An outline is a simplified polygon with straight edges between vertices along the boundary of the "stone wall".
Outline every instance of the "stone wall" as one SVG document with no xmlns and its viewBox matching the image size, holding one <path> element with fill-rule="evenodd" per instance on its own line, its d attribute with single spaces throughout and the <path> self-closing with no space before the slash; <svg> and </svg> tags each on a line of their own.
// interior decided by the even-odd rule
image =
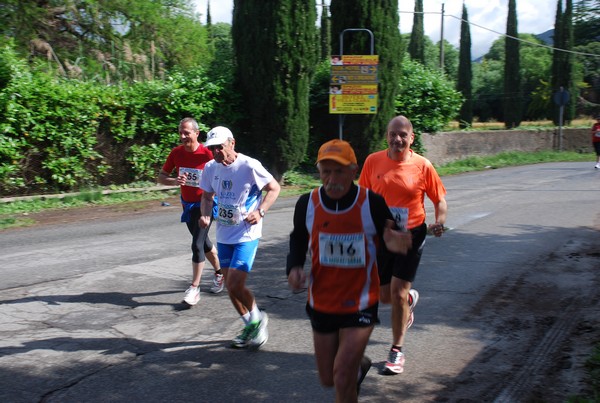
<svg viewBox="0 0 600 403">
<path fill-rule="evenodd" d="M 559 128 L 544 130 L 497 130 L 478 132 L 465 131 L 455 132 L 445 132 L 433 134 L 423 134 L 420 139 L 426 151 L 424 155 L 436 165 L 440 165 L 473 156 L 487 156 L 509 151 L 531 152 L 549 150 L 559 150 Z M 593 152 L 590 129 L 580 129 L 562 128 L 562 151 Z"/>
</svg>

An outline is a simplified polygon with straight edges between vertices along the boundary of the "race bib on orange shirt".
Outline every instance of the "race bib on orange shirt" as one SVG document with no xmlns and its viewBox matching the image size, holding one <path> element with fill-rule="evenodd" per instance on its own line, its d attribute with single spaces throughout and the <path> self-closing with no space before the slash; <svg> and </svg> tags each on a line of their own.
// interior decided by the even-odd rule
<svg viewBox="0 0 600 403">
<path fill-rule="evenodd" d="M 341 267 L 342 268 L 354 268 L 365 267 L 366 263 L 365 238 L 364 234 L 360 233 L 354 234 L 337 234 L 319 233 L 319 260 L 321 265 Z"/>
</svg>

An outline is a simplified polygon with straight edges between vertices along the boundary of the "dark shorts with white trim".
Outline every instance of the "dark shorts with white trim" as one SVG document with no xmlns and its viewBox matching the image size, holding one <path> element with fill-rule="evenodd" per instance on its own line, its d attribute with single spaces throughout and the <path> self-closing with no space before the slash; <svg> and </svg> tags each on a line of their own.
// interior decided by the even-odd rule
<svg viewBox="0 0 600 403">
<path fill-rule="evenodd" d="M 358 327 L 366 327 L 373 326 L 380 323 L 378 316 L 378 303 L 361 311 L 350 314 L 329 314 L 316 311 L 307 303 L 306 307 L 306 311 L 310 319 L 312 328 L 315 332 L 324 333 L 331 333 L 336 332 L 343 328 Z"/>
</svg>

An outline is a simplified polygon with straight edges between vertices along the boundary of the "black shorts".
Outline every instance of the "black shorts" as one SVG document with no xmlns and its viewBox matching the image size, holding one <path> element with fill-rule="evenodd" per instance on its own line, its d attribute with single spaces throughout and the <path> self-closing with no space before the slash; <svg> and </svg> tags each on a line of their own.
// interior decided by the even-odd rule
<svg viewBox="0 0 600 403">
<path fill-rule="evenodd" d="M 597 156 L 600 156 L 600 142 L 593 142 L 593 147 L 594 145 L 595 151 Z"/>
<path fill-rule="evenodd" d="M 378 316 L 378 303 L 361 311 L 350 314 L 329 314 L 316 311 L 308 304 L 306 306 L 306 311 L 310 319 L 311 325 L 313 330 L 320 333 L 330 333 L 337 332 L 340 328 L 359 327 L 368 327 L 380 323 Z"/>
<path fill-rule="evenodd" d="M 380 285 L 386 285 L 391 283 L 392 276 L 413 283 L 415 278 L 418 266 L 420 262 L 427 232 L 427 226 L 424 222 L 423 224 L 410 230 L 412 235 L 412 247 L 406 255 L 395 254 L 383 249 L 378 256 L 378 269 L 380 280 Z"/>
</svg>

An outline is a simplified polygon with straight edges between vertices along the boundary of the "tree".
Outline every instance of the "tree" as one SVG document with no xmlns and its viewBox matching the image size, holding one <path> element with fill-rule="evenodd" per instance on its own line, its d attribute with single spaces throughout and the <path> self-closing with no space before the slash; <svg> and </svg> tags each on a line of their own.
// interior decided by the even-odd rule
<svg viewBox="0 0 600 403">
<path fill-rule="evenodd" d="M 413 25 L 408 49 L 411 59 L 418 61 L 425 65 L 424 29 L 423 0 L 416 0 L 415 2 L 413 20 Z"/>
<path fill-rule="evenodd" d="M 520 125 L 522 117 L 522 112 L 521 108 L 522 100 L 521 85 L 520 56 L 519 52 L 520 44 L 518 37 L 516 5 L 516 0 L 509 0 L 505 45 L 504 82 L 504 95 L 503 99 L 504 123 L 506 128 L 514 128 Z"/>
<path fill-rule="evenodd" d="M 423 152 L 419 135 L 424 132 L 433 133 L 443 129 L 445 125 L 456 117 L 463 101 L 461 94 L 454 88 L 454 84 L 446 78 L 444 74 L 440 72 L 439 67 L 430 69 L 415 61 L 409 59 L 404 61 L 402 65 L 402 74 L 399 86 L 399 91 L 395 102 L 396 114 L 401 114 L 410 118 L 416 137 L 413 147 L 418 152 Z"/>
<path fill-rule="evenodd" d="M 331 25 L 329 15 L 329 10 L 327 5 L 325 5 L 325 1 L 321 0 L 321 8 L 320 31 L 321 57 L 321 60 L 327 60 L 331 54 Z"/>
<path fill-rule="evenodd" d="M 565 12 L 562 21 L 563 26 L 562 27 L 563 43 L 565 51 L 564 59 L 564 68 L 563 70 L 565 82 L 565 88 L 570 92 L 570 99 L 564 110 L 564 122 L 571 122 L 575 117 L 576 106 L 578 97 L 578 91 L 574 79 L 574 54 L 572 53 L 574 44 L 573 15 L 573 0 L 566 0 L 565 7 Z"/>
<path fill-rule="evenodd" d="M 310 78 L 318 58 L 316 22 L 316 5 L 314 0 L 276 0 L 268 2 L 253 2 L 234 0 L 232 38 L 236 61 L 236 84 L 248 113 L 248 121 L 243 130 L 238 130 L 236 138 L 241 148 L 251 145 L 256 157 L 261 159 L 279 181 L 285 172 L 299 163 L 305 154 L 308 141 L 308 102 Z"/>
<path fill-rule="evenodd" d="M 443 70 L 448 77 L 453 80 L 454 78 L 458 76 L 458 72 L 460 56 L 460 50 L 446 40 L 444 39 L 444 43 L 443 47 L 444 51 L 444 68 Z M 438 42 L 435 46 L 438 51 L 437 60 L 439 60 L 440 43 Z"/>
<path fill-rule="evenodd" d="M 472 81 L 471 41 L 467 8 L 463 2 L 463 7 L 461 27 L 458 76 L 457 85 L 457 90 L 462 94 L 464 101 L 461 107 L 459 115 L 459 128 L 466 128 L 472 125 L 473 117 Z"/>
<path fill-rule="evenodd" d="M 582 97 L 588 101 L 596 104 L 600 104 L 600 57 L 591 57 L 584 55 L 579 55 L 577 58 L 579 63 L 582 67 L 583 80 L 587 85 L 582 91 Z M 576 46 L 575 50 L 581 53 L 594 54 L 600 54 L 600 41 L 596 42 L 591 42 L 585 45 Z M 596 111 L 591 111 L 586 114 L 590 115 L 597 113 L 600 108 L 596 107 Z"/>
<path fill-rule="evenodd" d="M 519 51 L 521 72 L 522 114 L 529 120 L 546 119 L 550 116 L 548 112 L 548 104 L 550 97 L 550 85 L 547 78 L 551 76 L 550 68 L 552 64 L 551 50 L 546 47 L 532 45 L 528 43 L 543 45 L 542 41 L 532 34 L 519 34 L 521 45 Z M 501 98 L 503 94 L 503 75 L 505 60 L 505 39 L 501 38 L 494 41 L 488 53 L 484 55 L 482 63 L 473 63 L 474 115 L 478 116 L 480 121 L 486 121 L 492 119 L 500 121 L 504 121 Z"/>
<path fill-rule="evenodd" d="M 68 0 L 34 1 L 5 0 L 0 7 L 0 35 L 14 38 L 16 49 L 22 57 L 29 54 L 33 63 L 59 74 L 82 79 L 98 78 L 104 81 L 156 79 L 156 72 L 175 67 L 188 68 L 206 65 L 209 52 L 206 43 L 206 31 L 195 14 L 191 0 L 158 0 L 150 2 L 143 0 Z M 52 61 L 49 65 L 45 59 L 50 54 Z"/>
<path fill-rule="evenodd" d="M 563 121 L 568 122 L 572 120 L 575 114 L 575 105 L 577 96 L 573 78 L 573 56 L 571 52 L 573 47 L 572 4 L 572 0 L 566 0 L 564 13 L 562 9 L 562 0 L 558 0 L 555 22 L 554 37 L 554 44 L 551 87 L 553 93 L 563 90 L 567 90 L 570 94 L 570 98 L 569 102 L 562 112 L 564 112 Z M 557 126 L 560 122 L 560 107 L 552 102 L 551 106 L 553 121 Z"/>
<path fill-rule="evenodd" d="M 380 149 L 382 140 L 385 136 L 387 124 L 395 113 L 394 102 L 398 89 L 398 81 L 400 76 L 401 52 L 401 44 L 399 28 L 398 1 L 394 0 L 379 1 L 375 2 L 367 0 L 332 0 L 330 5 L 332 24 L 332 35 L 333 49 L 339 49 L 339 34 L 344 30 L 350 28 L 363 28 L 371 30 L 374 36 L 375 53 L 379 55 L 378 76 L 378 113 L 374 115 L 345 115 L 344 126 L 344 138 L 351 142 L 357 154 L 357 158 L 361 161 L 372 151 Z M 369 36 L 363 32 L 350 33 L 344 37 L 344 54 L 370 54 Z"/>
<path fill-rule="evenodd" d="M 499 60 L 484 58 L 481 62 L 473 64 L 473 111 L 475 116 L 477 116 L 479 121 L 484 122 L 492 120 L 499 121 L 503 120 L 502 103 L 503 79 L 503 72 L 504 62 Z"/>
<path fill-rule="evenodd" d="M 549 82 L 548 78 L 551 74 L 552 57 L 551 50 L 546 47 L 530 45 L 529 43 L 536 43 L 542 45 L 542 41 L 532 34 L 519 34 L 519 38 L 522 40 L 520 48 L 521 86 L 523 98 L 522 103 L 522 108 L 524 121 L 549 119 L 547 104 L 543 101 L 549 99 Z"/>
<path fill-rule="evenodd" d="M 565 55 L 560 49 L 564 48 L 562 31 L 563 25 L 563 4 L 562 0 L 557 0 L 554 29 L 553 42 L 553 57 L 551 83 L 551 92 L 553 93 L 562 86 L 564 87 L 561 81 L 564 74 L 563 72 L 564 64 L 563 60 Z M 548 100 L 549 104 L 549 108 L 551 111 L 550 115 L 555 125 L 559 125 L 559 110 L 550 96 Z"/>
<path fill-rule="evenodd" d="M 574 17 L 573 21 L 574 35 L 574 44 L 577 46 L 600 41 L 600 0 L 580 0 L 575 2 L 574 7 Z"/>
</svg>

